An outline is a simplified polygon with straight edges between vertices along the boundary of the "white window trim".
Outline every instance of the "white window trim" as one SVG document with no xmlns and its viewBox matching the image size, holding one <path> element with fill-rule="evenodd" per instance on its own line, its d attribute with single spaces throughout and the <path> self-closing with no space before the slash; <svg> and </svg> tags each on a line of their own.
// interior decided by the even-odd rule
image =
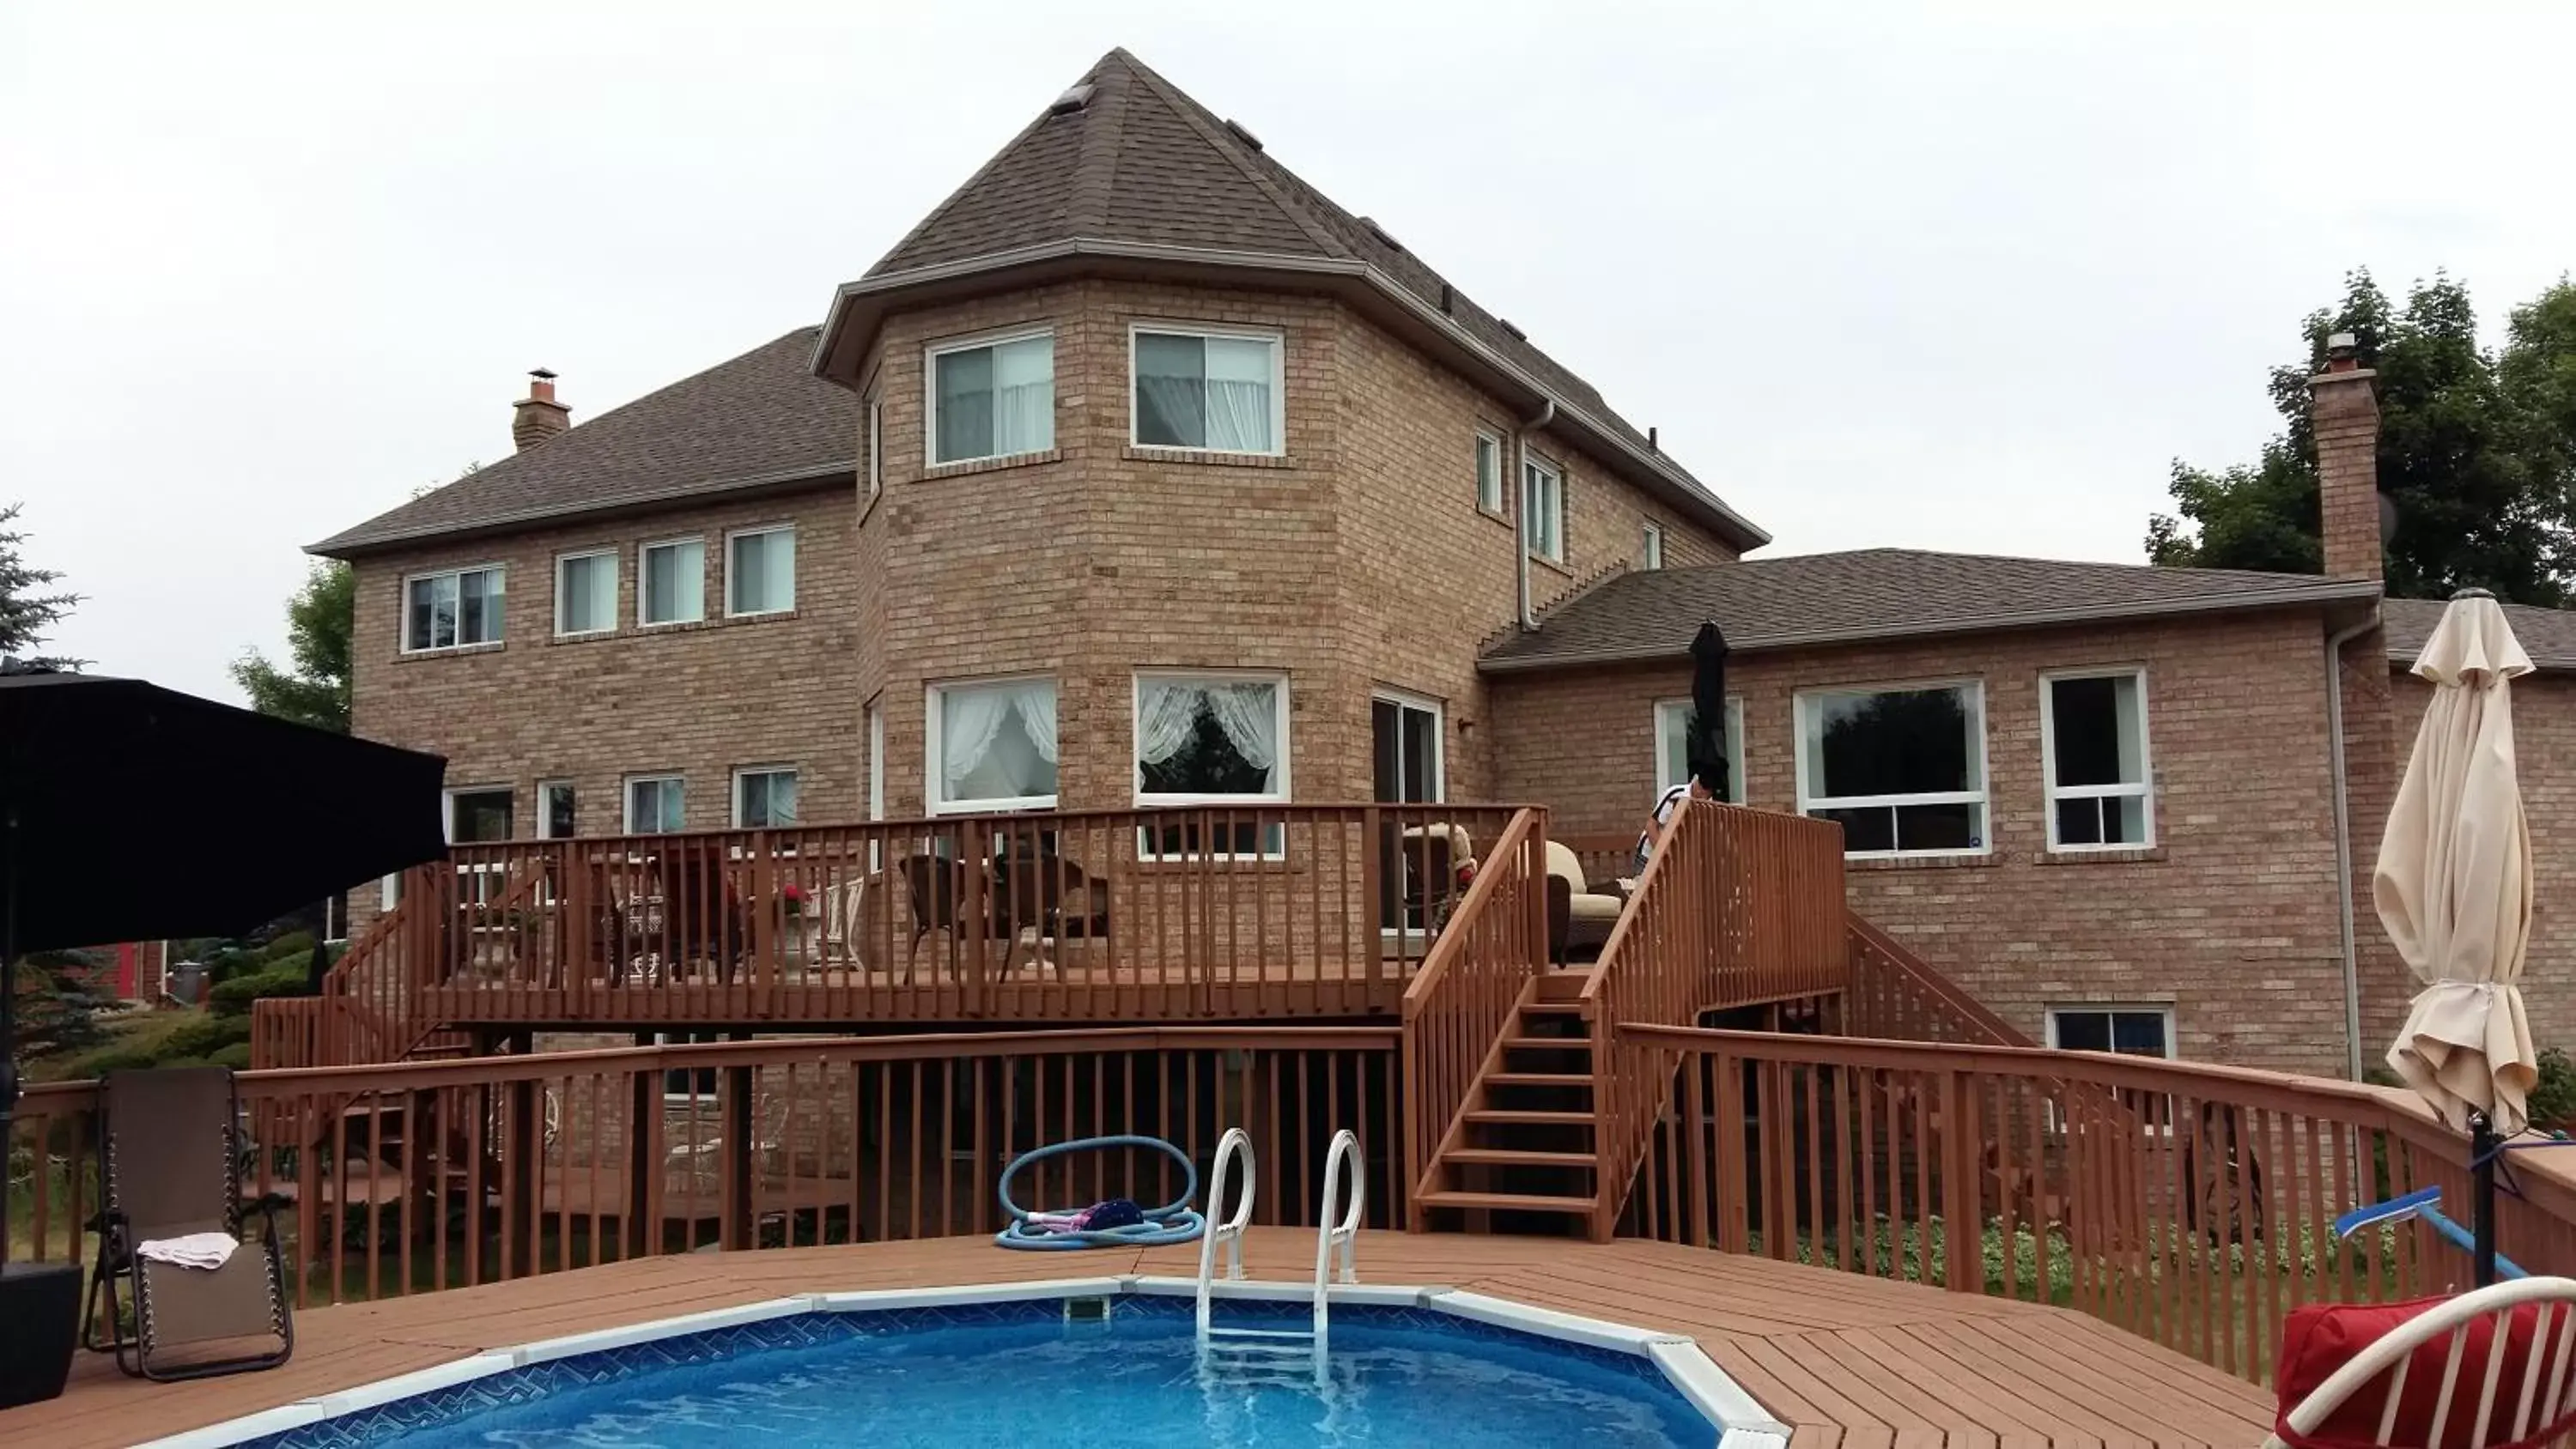
<svg viewBox="0 0 2576 1449">
<path fill-rule="evenodd" d="M 636 616 L 639 629 L 669 629 L 704 623 L 706 617 L 704 593 L 705 575 L 703 553 L 704 535 L 696 535 L 650 540 L 638 545 L 636 554 L 637 560 Z M 696 581 L 698 607 L 694 616 L 660 621 L 651 620 L 647 613 L 650 574 L 647 555 L 655 549 L 682 547 L 694 543 L 701 549 Z"/>
<path fill-rule="evenodd" d="M 556 556 L 554 566 L 554 589 L 555 593 L 554 632 L 557 638 L 590 637 L 617 632 L 619 612 L 616 599 L 621 581 L 621 551 L 614 546 L 565 552 Z M 571 630 L 566 627 L 566 607 L 568 596 L 565 587 L 566 566 L 574 560 L 606 558 L 610 571 L 610 606 L 606 613 L 607 622 L 599 627 L 585 630 Z"/>
<path fill-rule="evenodd" d="M 1056 687 L 1061 704 L 1061 682 L 1053 673 L 1038 672 L 941 680 L 925 687 L 924 802 L 932 816 L 1050 811 L 1058 809 L 1060 794 L 956 800 L 945 799 L 943 732 L 943 697 L 946 690 L 1045 682 Z M 876 727 L 882 733 L 881 718 Z"/>
<path fill-rule="evenodd" d="M 539 779 L 535 784 L 536 828 L 537 837 L 541 839 L 566 839 L 552 834 L 549 793 L 557 787 L 574 790 L 577 813 L 578 809 L 578 791 L 575 780 L 563 777 Z"/>
<path fill-rule="evenodd" d="M 1290 773 L 1294 742 L 1290 732 L 1292 716 L 1289 675 L 1283 671 L 1262 670 L 1165 668 L 1135 671 L 1131 677 L 1130 762 L 1135 804 L 1141 809 L 1181 808 L 1199 806 L 1254 808 L 1288 804 L 1293 794 Z M 1149 681 L 1263 682 L 1275 684 L 1275 721 L 1279 743 L 1276 790 L 1259 794 L 1148 793 L 1145 789 L 1136 743 L 1140 734 L 1142 688 Z M 1152 851 L 1144 829 L 1140 829 L 1140 859 L 1156 862 L 1191 861 L 1278 861 L 1284 859 L 1284 825 L 1280 826 L 1281 851 L 1200 853 Z"/>
<path fill-rule="evenodd" d="M 1285 456 L 1285 338 L 1281 330 L 1194 322 L 1169 322 L 1143 320 L 1131 322 L 1128 331 L 1127 394 L 1129 421 L 1128 446 L 1163 452 L 1205 453 L 1225 456 L 1276 457 Z M 1267 449 L 1233 449 L 1165 443 L 1145 444 L 1137 437 L 1138 409 L 1136 404 L 1138 341 L 1146 333 L 1163 336 L 1266 341 L 1270 347 L 1270 430 L 1274 446 Z"/>
<path fill-rule="evenodd" d="M 884 819 L 885 801 L 884 791 L 885 781 L 884 757 L 885 745 L 884 714 L 879 704 L 871 702 L 865 709 L 869 757 L 868 774 L 868 819 L 873 822 Z"/>
<path fill-rule="evenodd" d="M 791 613 L 796 609 L 794 570 L 796 523 L 790 521 L 728 530 L 724 536 L 724 599 L 727 618 L 749 618 Z M 734 587 L 735 544 L 742 538 L 784 534 L 790 539 L 791 577 L 788 601 L 779 607 L 748 610 L 736 610 Z"/>
<path fill-rule="evenodd" d="M 681 786 L 685 803 L 685 775 L 679 772 L 651 772 L 622 776 L 620 782 L 622 834 L 631 836 L 646 833 L 637 829 L 634 812 L 634 786 L 641 783 L 675 783 Z M 685 812 L 682 825 L 685 829 Z M 673 832 L 656 831 L 657 834 Z"/>
<path fill-rule="evenodd" d="M 2058 1021 L 2060 1014 L 2144 1014 L 2160 1016 L 2164 1024 L 2164 1060 L 2179 1060 L 2174 1003 L 2152 1002 L 2083 1002 L 2052 1003 L 2044 1008 L 2044 1045 L 2050 1049 L 2060 1051 Z M 2144 1056 L 2136 1053 L 2112 1053 L 2118 1055 Z"/>
<path fill-rule="evenodd" d="M 2080 854 L 2154 849 L 2158 840 L 2147 672 L 2143 666 L 2107 666 L 2043 671 L 2039 676 L 2043 781 L 2048 848 L 2051 853 Z M 2141 779 L 2139 783 L 2101 786 L 2059 786 L 2055 780 L 2053 686 L 2057 681 L 2134 678 L 2138 708 L 2138 745 Z M 2133 798 L 2140 799 L 2145 833 L 2141 842 L 2060 844 L 2057 804 L 2061 800 Z"/>
<path fill-rule="evenodd" d="M 1446 707 L 1441 701 L 1392 687 L 1380 686 L 1371 690 L 1371 702 L 1383 701 L 1408 709 L 1431 714 L 1434 723 L 1432 765 L 1434 792 L 1430 803 L 1446 803 Z"/>
<path fill-rule="evenodd" d="M 1744 696 L 1730 692 L 1725 699 L 1730 794 L 1734 797 L 1729 803 L 1744 804 L 1745 791 Z M 1681 779 L 1668 777 L 1665 770 L 1664 743 L 1667 713 L 1680 713 L 1686 718 L 1694 703 L 1686 697 L 1658 699 L 1653 706 L 1653 742 L 1658 798 L 1665 791 L 1685 782 Z"/>
<path fill-rule="evenodd" d="M 1846 859 L 1918 860 L 1983 857 L 1994 853 L 1996 834 L 1990 756 L 1990 729 L 1982 678 L 1952 679 L 1907 682 L 1837 684 L 1798 691 L 1793 698 L 1794 760 L 1797 813 L 1805 817 L 1820 809 L 1859 809 L 1941 804 L 1977 804 L 1984 808 L 1983 843 L 1980 847 L 1945 850 L 1846 851 Z M 1977 706 L 1978 778 L 1986 784 L 1979 790 L 1854 797 L 1819 797 L 1809 795 L 1809 750 L 1806 717 L 1809 700 L 1826 695 L 1929 691 L 1957 688 L 1974 692 Z"/>
<path fill-rule="evenodd" d="M 475 785 L 448 787 L 442 791 L 442 827 L 445 840 L 451 845 L 455 843 L 455 808 L 458 796 L 501 794 L 510 796 L 515 839 L 516 809 L 515 787 L 507 783 L 488 783 Z"/>
<path fill-rule="evenodd" d="M 1533 468 L 1553 480 L 1553 528 L 1550 532 L 1554 547 L 1551 551 L 1538 546 L 1538 532 L 1532 520 L 1524 519 L 1524 530 L 1530 556 L 1555 564 L 1563 564 L 1566 554 L 1566 525 L 1567 519 L 1565 471 L 1562 465 L 1534 450 L 1527 450 L 1521 461 L 1520 504 L 1526 512 L 1530 493 L 1528 474 Z"/>
<path fill-rule="evenodd" d="M 1651 520 L 1645 520 L 1641 526 L 1641 545 L 1640 564 L 1644 571 L 1661 571 L 1665 566 L 1665 532 L 1661 525 Z"/>
<path fill-rule="evenodd" d="M 1000 460 L 1029 454 L 999 453 L 947 459 L 936 457 L 938 432 L 937 405 L 937 359 L 946 354 L 1001 346 L 1009 343 L 1043 337 L 1054 340 L 1056 331 L 1052 324 L 1009 328 L 944 340 L 924 346 L 922 373 L 924 396 L 922 460 L 927 470 Z M 1051 377 L 1055 377 L 1054 358 L 1051 351 Z"/>
<path fill-rule="evenodd" d="M 506 618 L 508 586 L 506 563 L 495 561 L 420 571 L 403 575 L 400 584 L 398 634 L 404 655 L 438 654 L 499 647 L 506 642 Z M 410 591 L 415 581 L 453 576 L 459 579 L 458 631 L 462 633 L 461 579 L 463 574 L 490 571 L 500 574 L 502 607 L 501 634 L 492 640 L 462 641 L 448 645 L 414 645 L 410 635 L 411 616 Z"/>
<path fill-rule="evenodd" d="M 1480 426 L 1474 429 L 1475 442 L 1471 443 L 1470 454 L 1471 470 L 1475 465 L 1477 444 L 1490 444 L 1495 467 L 1494 483 L 1497 496 L 1492 506 L 1487 505 L 1484 493 L 1484 481 L 1480 474 L 1474 478 L 1477 511 L 1496 518 L 1508 518 L 1510 505 L 1508 475 L 1511 465 L 1510 451 L 1503 436 L 1492 428 Z"/>
<path fill-rule="evenodd" d="M 872 382 L 864 404 L 867 433 L 865 462 L 867 493 L 871 499 L 882 492 L 884 451 L 882 445 L 883 401 L 879 385 Z"/>
<path fill-rule="evenodd" d="M 791 762 L 737 766 L 732 769 L 729 784 L 729 816 L 732 829 L 754 828 L 774 830 L 795 828 L 793 823 L 787 826 L 773 825 L 758 827 L 745 827 L 743 820 L 741 786 L 745 777 L 755 775 L 785 774 L 796 778 L 801 805 L 801 769 Z"/>
</svg>

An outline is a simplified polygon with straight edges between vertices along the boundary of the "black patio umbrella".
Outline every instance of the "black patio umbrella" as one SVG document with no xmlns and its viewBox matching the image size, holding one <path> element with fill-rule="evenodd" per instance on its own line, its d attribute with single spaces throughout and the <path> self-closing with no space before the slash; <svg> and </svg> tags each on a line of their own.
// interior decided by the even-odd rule
<svg viewBox="0 0 2576 1449">
<path fill-rule="evenodd" d="M 1726 745 L 1726 663 L 1730 650 L 1721 629 L 1712 621 L 1703 623 L 1689 648 L 1695 664 L 1692 686 L 1692 726 L 1686 741 L 1686 764 L 1692 775 L 1706 783 L 1715 799 L 1736 803 L 1739 785 L 1728 778 L 1728 751 Z"/>
<path fill-rule="evenodd" d="M 444 854 L 441 758 L 306 727 L 138 681 L 60 672 L 0 670 L 0 960 L 13 972 L 20 952 L 183 937 L 236 935 L 341 890 Z M 0 1143 L 5 1143 L 20 1084 L 14 1060 L 15 990 L 0 988 Z M 0 1262 L 6 1257 L 6 1203 L 0 1200 Z"/>
</svg>

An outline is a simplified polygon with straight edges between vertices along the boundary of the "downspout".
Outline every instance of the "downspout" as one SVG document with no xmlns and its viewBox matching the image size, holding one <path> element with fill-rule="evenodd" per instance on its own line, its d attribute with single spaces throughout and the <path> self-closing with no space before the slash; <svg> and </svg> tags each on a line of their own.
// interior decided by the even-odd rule
<svg viewBox="0 0 2576 1449">
<path fill-rule="evenodd" d="M 2331 788 L 2335 835 L 2340 935 L 2349 1080 L 2359 1081 L 2363 1074 L 2355 897 L 2341 679 L 2341 650 L 2347 643 L 2382 623 L 2375 604 L 2369 617 L 2328 637 L 2325 642 Z"/>
<path fill-rule="evenodd" d="M 1520 497 L 1513 502 L 1514 530 L 1517 558 L 1518 602 L 1518 624 L 1523 631 L 1535 630 L 1536 624 L 1532 592 L 1527 527 L 1529 433 L 1552 424 L 1557 412 L 1557 403 L 1550 397 L 1536 416 L 1522 423 L 1515 435 L 1515 482 Z"/>
</svg>

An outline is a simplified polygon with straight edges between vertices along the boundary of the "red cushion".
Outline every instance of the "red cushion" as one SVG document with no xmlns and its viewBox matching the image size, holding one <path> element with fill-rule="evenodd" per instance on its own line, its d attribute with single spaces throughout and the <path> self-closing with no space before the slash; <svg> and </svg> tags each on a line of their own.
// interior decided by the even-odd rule
<svg viewBox="0 0 2576 1449">
<path fill-rule="evenodd" d="M 2278 1404 L 2276 1434 L 2293 1449 L 2366 1449 L 2379 1444 L 2378 1427 L 2393 1366 L 2366 1383 L 2312 1431 L 2301 1435 L 2290 1428 L 2290 1412 L 2337 1370 L 2382 1337 L 2449 1298 L 2435 1297 L 2388 1304 L 2364 1305 L 2311 1304 L 2292 1311 L 2285 1325 L 2277 1372 Z M 2451 1409 L 2437 1444 L 2433 1439 L 2433 1421 L 2453 1335 L 2439 1334 L 2413 1349 L 2397 1418 L 2388 1442 L 2403 1449 L 2467 1449 L 2472 1443 L 2496 1320 L 2488 1313 L 2470 1321 Z M 2505 1358 L 2489 1429 L 2489 1449 L 2534 1449 L 2576 1426 L 2576 1404 L 2562 1401 L 2560 1418 L 2508 1442 L 2526 1367 L 2535 1348 L 2539 1304 L 2526 1303 L 2512 1310 L 2502 1350 Z M 2534 1395 L 2535 1416 L 2546 1408 L 2550 1386 L 2544 1377 Z M 2554 1313 L 2549 1338 L 2557 1340 L 2567 1307 Z"/>
</svg>

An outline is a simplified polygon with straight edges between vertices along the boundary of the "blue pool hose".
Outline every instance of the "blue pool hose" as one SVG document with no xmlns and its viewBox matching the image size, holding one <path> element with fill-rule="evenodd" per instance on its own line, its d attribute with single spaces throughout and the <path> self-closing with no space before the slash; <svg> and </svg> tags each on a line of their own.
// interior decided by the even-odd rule
<svg viewBox="0 0 2576 1449">
<path fill-rule="evenodd" d="M 1138 1247 L 1178 1244 L 1197 1240 L 1205 1231 L 1205 1220 L 1191 1205 L 1199 1185 L 1194 1164 L 1179 1148 L 1161 1139 L 1134 1134 L 1083 1139 L 1040 1147 L 1012 1160 L 996 1185 L 1001 1207 L 1010 1222 L 994 1239 L 999 1246 L 1018 1250 L 1065 1251 L 1114 1246 Z M 1011 1196 L 1011 1181 L 1023 1168 L 1056 1156 L 1084 1150 L 1106 1150 L 1125 1147 L 1158 1148 L 1179 1164 L 1183 1177 L 1181 1193 L 1171 1204 L 1142 1209 L 1143 1221 L 1114 1228 L 1044 1233 L 1027 1230 L 1031 1211 L 1020 1207 Z"/>
</svg>

